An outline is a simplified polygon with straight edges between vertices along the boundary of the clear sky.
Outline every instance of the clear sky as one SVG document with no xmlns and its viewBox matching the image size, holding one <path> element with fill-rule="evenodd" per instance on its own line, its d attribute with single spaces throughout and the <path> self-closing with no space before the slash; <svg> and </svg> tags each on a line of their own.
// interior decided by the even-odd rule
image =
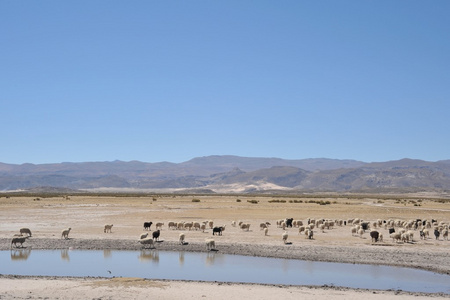
<svg viewBox="0 0 450 300">
<path fill-rule="evenodd" d="M 149 1 L 58 1 L 25 1 L 3 0 L 0 4 L 0 162 L 17 164 L 95 161 L 136 160 L 147 162 L 183 162 L 195 157 L 213 155 L 233 155 L 254 157 L 355 159 L 367 162 L 410 158 L 434 161 L 450 158 L 450 1 L 303 1 L 299 0 L 271 1 Z"/>
</svg>

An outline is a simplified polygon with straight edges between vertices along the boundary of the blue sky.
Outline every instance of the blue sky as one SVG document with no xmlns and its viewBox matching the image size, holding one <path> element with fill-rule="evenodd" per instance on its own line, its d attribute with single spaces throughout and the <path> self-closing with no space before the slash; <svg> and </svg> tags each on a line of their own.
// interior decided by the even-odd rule
<svg viewBox="0 0 450 300">
<path fill-rule="evenodd" d="M 314 158 L 356 159 L 368 162 L 412 158 L 433 161 L 450 159 L 450 34 L 449 1 L 245 1 L 6 1 L 0 1 L 0 123 L 1 133 L 0 162 L 18 164 L 124 160 L 182 162 L 198 156 L 231 155 L 293 159 Z"/>
</svg>

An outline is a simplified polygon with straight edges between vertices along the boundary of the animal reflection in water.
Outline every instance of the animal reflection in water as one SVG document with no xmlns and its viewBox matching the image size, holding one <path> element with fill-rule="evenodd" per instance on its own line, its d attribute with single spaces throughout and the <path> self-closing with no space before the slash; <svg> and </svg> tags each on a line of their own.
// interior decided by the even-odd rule
<svg viewBox="0 0 450 300">
<path fill-rule="evenodd" d="M 70 261 L 69 250 L 70 249 L 62 249 L 61 252 L 61 259 L 69 262 Z"/>
<path fill-rule="evenodd" d="M 179 252 L 179 262 L 180 266 L 184 265 L 185 258 L 185 254 L 182 250 L 182 252 Z"/>
<path fill-rule="evenodd" d="M 213 265 L 216 258 L 216 253 L 214 252 L 208 252 L 206 256 L 206 260 L 205 261 L 206 265 Z"/>
<path fill-rule="evenodd" d="M 22 249 L 12 249 L 11 252 L 11 260 L 27 260 L 31 253 L 31 249 L 24 248 Z"/>
<path fill-rule="evenodd" d="M 111 249 L 105 249 L 104 248 L 103 253 L 104 258 L 108 258 L 111 257 L 112 253 Z"/>
<path fill-rule="evenodd" d="M 138 257 L 140 261 L 145 262 L 150 262 L 159 263 L 159 252 L 154 250 L 141 250 L 139 255 Z"/>
<path fill-rule="evenodd" d="M 217 253 L 217 251 L 206 252 L 205 265 L 209 266 L 216 265 L 221 265 L 225 264 L 226 260 L 225 261 L 225 256 L 221 255 L 222 254 Z"/>
</svg>

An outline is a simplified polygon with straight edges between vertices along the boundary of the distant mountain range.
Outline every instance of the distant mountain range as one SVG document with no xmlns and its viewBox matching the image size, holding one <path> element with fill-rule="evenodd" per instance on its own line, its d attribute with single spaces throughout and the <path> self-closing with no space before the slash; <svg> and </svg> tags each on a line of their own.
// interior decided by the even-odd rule
<svg viewBox="0 0 450 300">
<path fill-rule="evenodd" d="M 221 193 L 236 192 L 242 193 L 261 192 L 341 192 L 418 191 L 450 191 L 450 160 L 432 162 L 420 160 L 406 159 L 385 162 L 369 163 L 353 160 L 325 159 L 327 158 L 291 160 L 276 158 L 261 158 L 230 156 L 208 156 L 196 158 L 182 163 L 172 163 L 168 162 L 150 163 L 135 161 L 92 162 L 43 164 L 10 164 L 0 163 L 0 190 L 4 191 L 53 188 L 80 190 L 138 191 L 153 190 Z"/>
</svg>

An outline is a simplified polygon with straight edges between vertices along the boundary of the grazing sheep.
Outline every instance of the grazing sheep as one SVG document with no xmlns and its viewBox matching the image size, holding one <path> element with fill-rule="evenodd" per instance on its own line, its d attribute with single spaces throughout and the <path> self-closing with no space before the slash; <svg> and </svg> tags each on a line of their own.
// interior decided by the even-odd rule
<svg viewBox="0 0 450 300">
<path fill-rule="evenodd" d="M 162 227 L 164 224 L 165 223 L 158 222 L 158 224 L 157 222 L 155 226 L 156 228 L 157 229 L 162 229 Z"/>
<path fill-rule="evenodd" d="M 293 223 L 292 225 L 294 219 L 292 218 L 287 218 L 285 219 L 286 227 L 293 227 Z"/>
<path fill-rule="evenodd" d="M 151 225 L 154 223 L 152 222 L 144 222 L 144 226 L 143 224 L 144 230 L 151 230 Z"/>
<path fill-rule="evenodd" d="M 285 245 L 287 242 L 288 234 L 285 230 L 283 234 L 282 233 L 282 238 Z"/>
<path fill-rule="evenodd" d="M 181 245 L 184 245 L 185 237 L 185 233 L 180 233 L 179 237 L 179 241 Z"/>
<path fill-rule="evenodd" d="M 370 225 L 370 223 L 368 222 L 361 222 L 361 227 L 364 231 L 369 229 Z"/>
<path fill-rule="evenodd" d="M 358 236 L 359 234 L 360 238 L 362 238 L 365 231 L 363 230 L 365 229 L 360 228 L 358 231 Z"/>
<path fill-rule="evenodd" d="M 22 228 L 18 231 L 20 231 L 20 234 L 30 236 L 30 237 L 32 236 L 31 232 L 29 228 Z"/>
<path fill-rule="evenodd" d="M 276 224 L 279 229 L 282 225 L 283 222 L 284 224 L 285 220 L 281 219 L 282 220 L 278 220 L 277 219 Z"/>
<path fill-rule="evenodd" d="M 140 235 L 140 239 L 144 239 L 148 237 L 148 231 L 147 233 L 143 233 Z"/>
<path fill-rule="evenodd" d="M 207 224 L 209 225 L 210 229 L 213 229 L 214 225 L 214 222 L 211 220 L 209 220 Z"/>
<path fill-rule="evenodd" d="M 398 233 L 394 233 L 390 234 L 390 236 L 393 240 L 393 242 L 397 242 L 401 240 L 401 233 L 397 232 Z"/>
<path fill-rule="evenodd" d="M 108 225 L 107 223 L 105 226 L 104 224 L 104 233 L 108 233 L 106 232 L 112 233 L 112 230 L 113 224 Z"/>
<path fill-rule="evenodd" d="M 205 243 L 206 243 L 207 250 L 215 250 L 215 240 L 213 239 L 207 239 L 209 238 L 205 239 Z"/>
<path fill-rule="evenodd" d="M 177 225 L 177 229 L 179 230 L 183 230 L 181 229 L 185 228 L 185 223 L 183 222 L 179 222 Z"/>
<path fill-rule="evenodd" d="M 372 237 L 372 242 L 378 242 L 380 234 L 378 233 L 380 232 L 373 230 L 375 231 L 371 231 L 370 233 L 371 239 Z"/>
<path fill-rule="evenodd" d="M 298 234 L 301 234 L 304 230 L 305 232 L 305 226 L 299 226 L 299 230 Z"/>
<path fill-rule="evenodd" d="M 66 228 L 68 229 L 63 230 L 61 236 L 61 238 L 67 239 L 70 237 L 68 237 L 71 230 L 71 228 Z"/>
<path fill-rule="evenodd" d="M 170 228 L 175 229 L 177 228 L 177 226 L 176 222 L 171 221 L 169 222 L 168 223 L 168 229 L 172 229 Z"/>
<path fill-rule="evenodd" d="M 232 221 L 231 224 L 233 227 L 236 227 L 236 221 Z"/>
<path fill-rule="evenodd" d="M 185 223 L 184 224 L 184 228 L 189 230 L 190 231 L 193 226 L 193 222 L 187 222 Z"/>
<path fill-rule="evenodd" d="M 409 235 L 408 236 L 409 241 L 414 242 L 414 231 L 408 230 L 405 234 Z"/>
<path fill-rule="evenodd" d="M 444 240 L 448 240 L 448 229 L 446 229 L 448 228 L 444 229 L 442 233 L 443 239 Z"/>
<path fill-rule="evenodd" d="M 322 231 L 322 233 L 326 232 L 324 231 L 325 229 L 325 224 L 321 224 L 317 227 Z"/>
<path fill-rule="evenodd" d="M 11 249 L 12 247 L 13 243 L 15 247 L 18 248 L 17 243 L 21 243 L 20 244 L 23 249 L 23 243 L 27 240 L 28 236 L 23 236 L 25 237 L 14 237 L 11 242 Z"/>
<path fill-rule="evenodd" d="M 300 220 L 294 220 L 293 222 L 293 226 L 296 227 L 302 226 L 303 224 L 304 223 Z"/>
<path fill-rule="evenodd" d="M 264 228 L 264 233 L 266 237 L 268 234 L 268 228 L 266 228 L 268 227 Z"/>
<path fill-rule="evenodd" d="M 383 234 L 380 233 L 379 236 L 379 241 L 382 242 L 383 242 Z"/>
<path fill-rule="evenodd" d="M 218 235 L 222 235 L 222 233 L 225 229 L 225 224 L 224 226 L 216 227 L 213 228 L 213 234 L 214 236 L 216 232 Z"/>
<path fill-rule="evenodd" d="M 198 222 L 194 222 L 193 224 L 193 228 L 196 230 L 200 230 L 201 228 L 201 224 Z"/>
<path fill-rule="evenodd" d="M 200 229 L 203 231 L 201 232 L 205 232 L 206 228 L 206 224 L 201 224 Z"/>
<path fill-rule="evenodd" d="M 140 239 L 138 242 L 142 244 L 144 249 L 145 247 L 146 249 L 146 245 L 150 245 L 149 246 L 150 249 L 155 248 L 154 244 L 154 240 L 151 238 L 143 238 L 145 239 Z"/>
<path fill-rule="evenodd" d="M 421 238 L 426 239 L 428 238 L 430 233 L 429 234 L 429 229 L 424 229 L 419 233 L 421 234 Z"/>
<path fill-rule="evenodd" d="M 434 233 L 436 240 L 439 240 L 440 233 L 439 230 L 435 229 L 434 232 Z"/>
<path fill-rule="evenodd" d="M 406 233 L 402 233 L 401 236 L 401 241 L 405 243 L 406 241 L 406 243 L 409 242 L 409 235 Z"/>
<path fill-rule="evenodd" d="M 158 241 L 160 236 L 160 231 L 159 229 L 155 231 L 152 233 L 152 236 L 155 241 Z"/>
<path fill-rule="evenodd" d="M 243 230 L 249 231 L 250 225 L 249 223 L 242 223 L 241 225 L 240 223 L 240 228 Z"/>
<path fill-rule="evenodd" d="M 312 239 L 313 237 L 313 230 L 307 228 L 305 231 L 305 237 L 309 239 Z"/>
</svg>

